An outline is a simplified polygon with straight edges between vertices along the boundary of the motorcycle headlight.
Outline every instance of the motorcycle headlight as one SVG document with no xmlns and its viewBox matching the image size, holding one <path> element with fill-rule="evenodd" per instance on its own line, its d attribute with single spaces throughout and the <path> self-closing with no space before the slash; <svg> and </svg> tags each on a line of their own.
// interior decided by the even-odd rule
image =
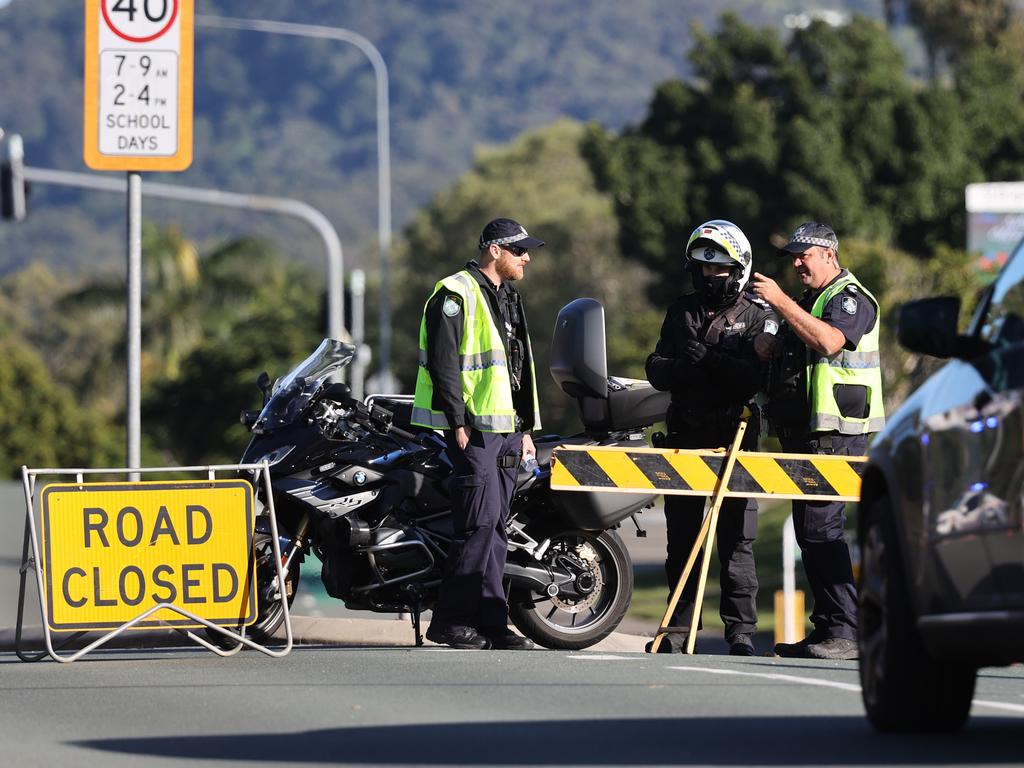
<svg viewBox="0 0 1024 768">
<path fill-rule="evenodd" d="M 256 459 L 254 463 L 259 463 L 266 461 L 271 467 L 282 460 L 294 450 L 295 445 L 285 445 L 277 448 L 267 453 Z"/>
</svg>

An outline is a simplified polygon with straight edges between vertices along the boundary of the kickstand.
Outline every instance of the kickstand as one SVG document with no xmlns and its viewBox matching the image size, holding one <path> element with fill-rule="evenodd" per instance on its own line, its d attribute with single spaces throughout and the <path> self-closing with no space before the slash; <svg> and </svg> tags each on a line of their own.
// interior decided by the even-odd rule
<svg viewBox="0 0 1024 768">
<path fill-rule="evenodd" d="M 633 523 L 636 527 L 636 536 L 639 538 L 647 538 L 647 531 L 641 527 L 637 518 L 636 514 L 631 515 L 631 519 Z"/>
<path fill-rule="evenodd" d="M 419 596 L 416 596 L 411 607 L 411 616 L 413 627 L 416 647 L 422 647 L 424 643 L 420 629 L 421 603 Z"/>
</svg>

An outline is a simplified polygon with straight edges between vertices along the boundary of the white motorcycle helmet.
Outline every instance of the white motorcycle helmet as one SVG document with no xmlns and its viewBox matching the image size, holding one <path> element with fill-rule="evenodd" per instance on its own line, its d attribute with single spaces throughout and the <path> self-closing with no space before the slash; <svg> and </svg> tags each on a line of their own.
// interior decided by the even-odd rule
<svg viewBox="0 0 1024 768">
<path fill-rule="evenodd" d="M 688 240 L 685 251 L 685 262 L 693 277 L 695 288 L 706 306 L 717 309 L 732 305 L 737 300 L 748 283 L 752 268 L 752 255 L 750 243 L 740 228 L 731 222 L 724 220 L 712 220 L 702 224 L 695 229 Z M 726 264 L 733 268 L 727 278 L 705 278 L 701 265 L 708 263 Z"/>
</svg>

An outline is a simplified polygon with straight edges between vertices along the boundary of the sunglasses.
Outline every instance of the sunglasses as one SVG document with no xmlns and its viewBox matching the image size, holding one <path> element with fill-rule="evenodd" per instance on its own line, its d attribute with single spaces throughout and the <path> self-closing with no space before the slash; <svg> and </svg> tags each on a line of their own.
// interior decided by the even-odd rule
<svg viewBox="0 0 1024 768">
<path fill-rule="evenodd" d="M 528 253 L 528 249 L 519 246 L 511 245 L 505 245 L 500 246 L 517 257 L 521 257 L 525 254 Z"/>
</svg>

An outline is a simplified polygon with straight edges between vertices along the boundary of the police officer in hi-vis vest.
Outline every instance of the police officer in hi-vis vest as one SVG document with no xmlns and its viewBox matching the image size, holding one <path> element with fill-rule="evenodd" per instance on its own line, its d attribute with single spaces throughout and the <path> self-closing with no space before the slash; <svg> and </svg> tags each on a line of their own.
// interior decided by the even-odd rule
<svg viewBox="0 0 1024 768">
<path fill-rule="evenodd" d="M 885 426 L 879 346 L 878 303 L 872 295 L 838 260 L 838 240 L 831 226 L 809 221 L 795 231 L 781 254 L 789 256 L 806 291 L 798 303 L 786 295 L 773 279 L 754 273 L 752 291 L 770 304 L 784 321 L 775 350 L 769 394 L 769 421 L 786 453 L 822 454 L 860 456 L 866 454 L 869 436 Z M 845 506 L 843 502 L 792 502 L 795 531 L 814 604 L 811 619 L 814 630 L 799 643 L 775 645 L 779 656 L 833 659 L 857 659 L 856 594 L 849 550 L 844 538 Z"/>
<path fill-rule="evenodd" d="M 444 430 L 453 467 L 450 490 L 455 530 L 445 574 L 426 636 L 430 641 L 463 649 L 533 649 L 535 644 L 509 630 L 503 576 L 507 553 L 506 521 L 521 458 L 536 453 L 530 432 L 540 426 L 535 370 L 522 303 L 512 283 L 522 278 L 532 250 L 545 245 L 512 219 L 498 217 L 487 224 L 479 238 L 480 260 L 468 262 L 464 269 L 439 281 L 425 306 L 419 337 L 420 356 L 412 421 L 416 424 Z"/>
</svg>

